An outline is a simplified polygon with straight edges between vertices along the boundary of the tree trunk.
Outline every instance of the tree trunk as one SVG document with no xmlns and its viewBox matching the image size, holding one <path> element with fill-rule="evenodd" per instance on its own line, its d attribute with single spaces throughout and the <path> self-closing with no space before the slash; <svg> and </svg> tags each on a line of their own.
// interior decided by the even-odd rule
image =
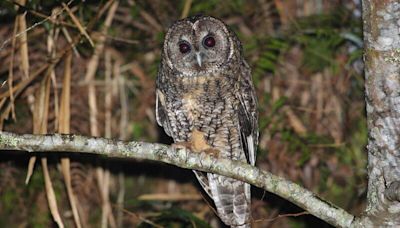
<svg viewBox="0 0 400 228">
<path fill-rule="evenodd" d="M 362 218 L 364 226 L 391 226 L 400 225 L 400 143 L 399 139 L 400 127 L 400 10 L 400 2 L 397 0 L 363 0 L 363 17 L 365 52 L 364 51 L 365 65 L 366 108 L 369 133 L 368 140 L 368 174 L 369 178 L 368 185 L 366 216 Z"/>
</svg>

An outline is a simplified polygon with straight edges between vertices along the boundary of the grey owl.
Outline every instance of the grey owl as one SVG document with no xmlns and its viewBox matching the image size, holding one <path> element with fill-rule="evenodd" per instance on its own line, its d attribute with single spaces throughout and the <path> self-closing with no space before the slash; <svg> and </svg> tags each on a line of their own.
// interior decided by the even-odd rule
<svg viewBox="0 0 400 228">
<path fill-rule="evenodd" d="M 257 102 L 250 69 L 243 57 L 241 44 L 238 38 L 221 20 L 208 16 L 196 16 L 177 21 L 167 30 L 162 51 L 162 57 L 156 81 L 156 116 L 158 124 L 163 127 L 166 133 L 173 138 L 176 144 L 184 144 L 194 152 L 210 152 L 216 156 L 246 162 L 255 166 L 257 143 L 258 145 L 258 123 Z M 250 185 L 234 179 L 210 173 L 194 171 L 196 176 L 204 190 L 214 201 L 218 215 L 224 223 L 233 227 L 250 227 L 251 200 Z"/>
</svg>

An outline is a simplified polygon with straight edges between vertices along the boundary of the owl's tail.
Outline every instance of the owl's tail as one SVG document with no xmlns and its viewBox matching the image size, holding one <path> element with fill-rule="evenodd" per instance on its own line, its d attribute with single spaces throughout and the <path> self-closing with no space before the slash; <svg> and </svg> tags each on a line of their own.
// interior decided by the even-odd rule
<svg viewBox="0 0 400 228">
<path fill-rule="evenodd" d="M 212 197 L 216 206 L 217 211 L 219 216 L 224 223 L 232 227 L 239 228 L 247 228 L 251 227 L 250 214 L 251 206 L 251 202 L 250 185 L 246 183 L 227 177 L 209 173 L 207 175 Z"/>
</svg>

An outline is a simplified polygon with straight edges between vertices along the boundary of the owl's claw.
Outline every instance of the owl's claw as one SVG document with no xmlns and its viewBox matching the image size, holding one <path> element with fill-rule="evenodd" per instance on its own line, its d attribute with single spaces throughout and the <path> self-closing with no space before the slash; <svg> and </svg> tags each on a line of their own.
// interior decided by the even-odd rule
<svg viewBox="0 0 400 228">
<path fill-rule="evenodd" d="M 218 158 L 219 158 L 220 150 L 213 148 L 209 148 L 202 151 L 203 152 L 213 157 Z"/>
<path fill-rule="evenodd" d="M 194 152 L 202 152 L 213 157 L 218 158 L 220 153 L 220 150 L 214 148 L 210 148 L 204 149 L 200 151 L 196 150 L 197 149 L 193 147 L 193 143 L 191 142 L 178 142 L 171 144 L 171 147 L 175 149 L 187 149 Z"/>
<path fill-rule="evenodd" d="M 177 149 L 187 149 L 192 150 L 192 143 L 188 142 L 178 142 L 171 144 L 172 148 Z"/>
</svg>

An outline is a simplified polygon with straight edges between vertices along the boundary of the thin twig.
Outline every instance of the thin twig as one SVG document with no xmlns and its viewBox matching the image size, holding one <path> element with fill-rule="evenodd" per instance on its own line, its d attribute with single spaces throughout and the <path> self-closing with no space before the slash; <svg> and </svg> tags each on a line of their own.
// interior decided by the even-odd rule
<svg viewBox="0 0 400 228">
<path fill-rule="evenodd" d="M 142 217 L 142 216 L 136 214 L 124 208 L 120 208 L 116 206 L 113 206 L 116 208 L 123 211 L 124 212 L 139 219 L 140 220 L 148 224 L 154 226 L 152 227 L 164 228 L 164 227 L 153 222 L 147 219 Z"/>
<path fill-rule="evenodd" d="M 309 215 L 310 213 L 306 211 L 302 211 L 304 212 L 295 213 L 283 214 L 281 214 L 271 219 L 256 219 L 252 221 L 256 223 L 263 222 L 271 222 L 281 218 L 290 217 L 296 217 L 304 215 Z"/>
</svg>

